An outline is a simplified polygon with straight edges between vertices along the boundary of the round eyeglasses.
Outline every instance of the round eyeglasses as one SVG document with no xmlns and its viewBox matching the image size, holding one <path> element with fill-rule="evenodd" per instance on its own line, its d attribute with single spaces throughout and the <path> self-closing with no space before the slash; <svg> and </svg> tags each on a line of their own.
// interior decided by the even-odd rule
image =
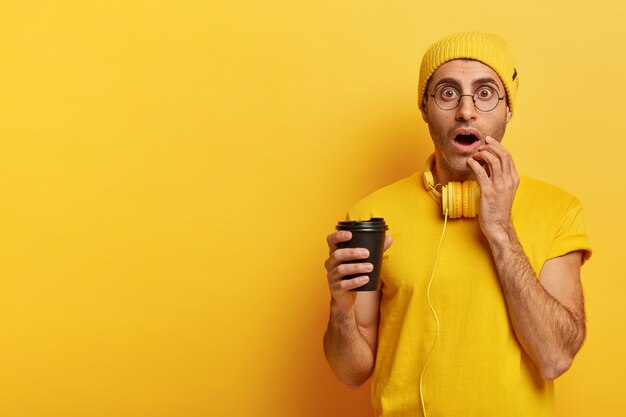
<svg viewBox="0 0 626 417">
<path fill-rule="evenodd" d="M 460 94 L 456 88 L 449 85 L 442 84 L 435 90 L 433 94 L 428 93 L 430 97 L 433 97 L 436 104 L 440 109 L 448 111 L 456 108 L 459 104 L 462 97 L 467 96 L 472 97 L 473 103 L 477 110 L 484 112 L 488 112 L 494 110 L 498 105 L 500 101 L 504 99 L 504 97 L 500 97 L 498 91 L 494 88 L 490 86 L 482 86 L 477 88 L 473 94 Z"/>
</svg>

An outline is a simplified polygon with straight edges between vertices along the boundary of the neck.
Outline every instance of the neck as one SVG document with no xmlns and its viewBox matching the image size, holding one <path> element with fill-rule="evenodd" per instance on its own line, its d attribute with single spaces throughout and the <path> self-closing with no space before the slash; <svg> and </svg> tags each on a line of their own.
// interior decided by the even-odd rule
<svg viewBox="0 0 626 417">
<path fill-rule="evenodd" d="M 434 168 L 432 173 L 434 178 L 435 184 L 446 184 L 454 181 L 459 182 L 463 182 L 469 180 L 476 180 L 475 175 L 468 166 L 466 171 L 461 171 L 453 170 L 442 162 L 441 158 L 437 157 Z"/>
</svg>

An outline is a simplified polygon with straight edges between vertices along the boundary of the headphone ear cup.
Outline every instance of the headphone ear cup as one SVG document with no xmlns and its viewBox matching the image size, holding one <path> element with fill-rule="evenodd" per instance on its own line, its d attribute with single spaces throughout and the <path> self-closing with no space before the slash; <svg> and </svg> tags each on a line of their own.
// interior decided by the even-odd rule
<svg viewBox="0 0 626 417">
<path fill-rule="evenodd" d="M 462 217 L 463 213 L 463 188 L 461 182 L 449 182 L 447 185 L 442 187 L 442 207 L 444 215 L 447 208 L 448 210 L 448 214 L 450 218 L 457 218 Z"/>
<path fill-rule="evenodd" d="M 469 194 L 470 196 L 470 182 L 465 180 L 462 184 L 462 208 L 463 216 L 466 217 L 470 217 L 471 204 Z"/>
<path fill-rule="evenodd" d="M 455 208 L 454 206 L 455 210 L 456 217 L 462 217 L 463 215 L 463 202 L 462 183 L 458 182 L 455 182 L 454 186 Z"/>
<path fill-rule="evenodd" d="M 434 186 L 434 178 L 432 172 L 429 170 L 424 170 L 422 174 L 423 183 L 426 190 L 430 191 Z"/>
<path fill-rule="evenodd" d="M 463 190 L 463 217 L 476 217 L 479 211 L 480 201 L 480 187 L 476 181 L 471 180 L 469 181 L 465 181 L 462 186 Z"/>
<path fill-rule="evenodd" d="M 477 182 L 472 180 L 473 181 L 468 181 L 468 210 L 467 217 L 475 217 L 479 214 L 480 200 L 480 188 Z"/>
<path fill-rule="evenodd" d="M 475 217 L 479 214 L 480 192 L 480 187 L 476 181 L 466 181 L 462 183 L 458 182 L 450 182 L 446 185 L 442 186 L 441 201 L 443 214 L 445 214 L 447 209 L 449 218 L 471 217 Z"/>
</svg>

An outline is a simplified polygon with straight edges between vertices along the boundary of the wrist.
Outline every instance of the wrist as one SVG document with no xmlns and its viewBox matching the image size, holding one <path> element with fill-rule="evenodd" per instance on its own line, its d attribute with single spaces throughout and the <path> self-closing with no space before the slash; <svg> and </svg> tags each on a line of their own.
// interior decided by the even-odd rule
<svg viewBox="0 0 626 417">
<path fill-rule="evenodd" d="M 348 305 L 343 305 L 339 303 L 333 298 L 331 296 L 330 308 L 331 314 L 339 319 L 354 320 L 356 319 L 354 308 L 354 304 Z"/>
<path fill-rule="evenodd" d="M 517 242 L 517 236 L 514 227 L 510 221 L 508 224 L 492 227 L 485 235 L 492 249 L 506 249 L 507 247 L 511 247 L 514 242 Z"/>
</svg>

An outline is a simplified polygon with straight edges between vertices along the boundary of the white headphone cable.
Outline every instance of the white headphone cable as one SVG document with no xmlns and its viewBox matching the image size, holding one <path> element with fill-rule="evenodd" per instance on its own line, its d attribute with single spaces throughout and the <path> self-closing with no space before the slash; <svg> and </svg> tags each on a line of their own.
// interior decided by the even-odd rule
<svg viewBox="0 0 626 417">
<path fill-rule="evenodd" d="M 436 336 L 421 373 L 419 385 L 419 391 L 422 408 L 424 417 L 426 417 L 426 413 L 423 394 L 423 377 L 431 356 L 433 352 L 439 336 L 440 324 L 438 318 L 431 301 L 430 296 L 430 290 L 433 280 L 435 273 L 438 258 L 441 246 L 445 232 L 447 223 L 448 215 L 448 210 L 446 209 L 445 213 L 444 224 L 441 236 L 438 244 L 435 258 L 433 268 L 427 289 L 427 298 L 429 306 L 432 312 L 435 319 L 437 325 L 436 330 L 437 328 Z"/>
</svg>

